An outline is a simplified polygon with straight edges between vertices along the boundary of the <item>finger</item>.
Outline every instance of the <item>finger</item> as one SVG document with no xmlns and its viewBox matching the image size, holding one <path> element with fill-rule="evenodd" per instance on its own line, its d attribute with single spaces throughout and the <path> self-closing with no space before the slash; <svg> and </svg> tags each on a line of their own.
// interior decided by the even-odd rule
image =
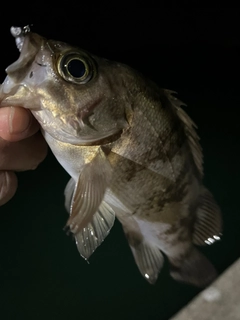
<svg viewBox="0 0 240 320">
<path fill-rule="evenodd" d="M 17 178 L 14 172 L 8 171 L 0 171 L 0 206 L 4 204 L 10 200 L 14 195 L 16 191 L 17 187 Z"/>
<path fill-rule="evenodd" d="M 7 170 L 14 171 L 22 171 L 34 169 L 43 161 L 47 154 L 47 145 L 40 132 L 39 132 L 34 135 L 26 139 L 20 141 L 12 142 L 6 141 L 2 139 L 0 141 L 0 151 L 1 155 L 0 160 L 0 170 L 9 171 Z"/>
<path fill-rule="evenodd" d="M 0 109 L 0 137 L 6 140 L 11 141 L 16 141 L 24 139 L 36 133 L 39 129 L 39 125 L 35 118 L 32 115 L 30 111 L 20 107 L 4 107 Z"/>
</svg>

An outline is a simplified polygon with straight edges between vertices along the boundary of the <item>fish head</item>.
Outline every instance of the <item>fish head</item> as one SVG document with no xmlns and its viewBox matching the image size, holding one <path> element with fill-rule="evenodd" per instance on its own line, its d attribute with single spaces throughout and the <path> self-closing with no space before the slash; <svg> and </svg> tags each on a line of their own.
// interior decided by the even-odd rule
<svg viewBox="0 0 240 320">
<path fill-rule="evenodd" d="M 49 40 L 27 29 L 17 28 L 12 27 L 11 31 L 15 39 L 20 52 L 19 58 L 6 69 L 7 76 L 0 88 L 0 106 L 21 106 L 30 110 L 41 125 L 43 133 L 45 131 L 56 139 L 61 141 L 79 145 L 93 145 L 117 135 L 128 125 L 126 119 L 126 108 L 128 104 L 127 91 L 123 79 L 126 79 L 125 73 L 129 73 L 127 68 L 120 64 L 99 58 L 79 48 L 60 41 Z"/>
</svg>

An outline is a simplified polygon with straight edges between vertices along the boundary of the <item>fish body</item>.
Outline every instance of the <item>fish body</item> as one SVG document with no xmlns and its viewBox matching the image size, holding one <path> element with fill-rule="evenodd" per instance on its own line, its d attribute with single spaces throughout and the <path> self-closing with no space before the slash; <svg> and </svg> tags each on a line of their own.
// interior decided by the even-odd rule
<svg viewBox="0 0 240 320">
<path fill-rule="evenodd" d="M 151 283 L 155 282 L 164 262 L 164 255 L 169 259 L 171 275 L 177 280 L 203 287 L 209 284 L 216 276 L 216 271 L 210 262 L 196 249 L 195 245 L 211 244 L 220 239 L 222 224 L 220 210 L 212 195 L 202 183 L 203 173 L 202 151 L 194 123 L 180 106 L 184 104 L 177 99 L 172 91 L 162 89 L 133 69 L 123 64 L 100 58 L 81 49 L 59 41 L 49 40 L 27 30 L 19 28 L 11 28 L 20 52 L 20 58 L 6 69 L 7 76 L 0 89 L 0 106 L 22 106 L 30 110 L 41 126 L 42 133 L 56 158 L 71 177 L 65 189 L 65 205 L 70 215 L 66 225 L 66 231 L 74 235 L 79 252 L 87 260 L 106 237 L 113 225 L 116 216 L 122 225 L 137 265 L 142 275 Z"/>
</svg>

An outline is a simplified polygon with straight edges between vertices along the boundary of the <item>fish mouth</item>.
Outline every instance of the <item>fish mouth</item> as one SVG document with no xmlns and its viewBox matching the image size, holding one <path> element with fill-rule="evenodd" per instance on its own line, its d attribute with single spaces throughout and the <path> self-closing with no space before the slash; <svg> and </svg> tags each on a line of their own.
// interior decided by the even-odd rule
<svg viewBox="0 0 240 320">
<path fill-rule="evenodd" d="M 16 45 L 19 51 L 21 52 L 22 50 L 23 45 L 25 36 L 26 33 L 30 32 L 30 28 L 28 25 L 24 27 L 23 28 L 14 26 L 13 25 L 10 29 L 10 31 L 12 35 L 15 39 Z"/>
<path fill-rule="evenodd" d="M 1 106 L 16 105 L 22 104 L 29 98 L 31 93 L 29 88 L 22 83 L 22 81 L 25 77 L 28 71 L 28 67 L 33 61 L 40 47 L 43 43 L 44 39 L 36 34 L 30 32 L 29 27 L 19 28 L 21 27 L 12 27 L 10 30 L 15 39 L 16 45 L 20 52 L 20 56 L 17 60 L 7 67 L 6 72 L 8 76 L 4 81 L 0 87 L 0 98 Z"/>
<path fill-rule="evenodd" d="M 22 70 L 29 64 L 33 61 L 38 51 L 44 42 L 44 38 L 42 37 L 37 34 L 30 32 L 30 30 L 29 26 L 26 26 L 22 28 L 20 27 L 13 27 L 15 26 L 11 27 L 10 31 L 12 35 L 15 39 L 16 45 L 20 53 L 18 60 L 17 60 L 9 66 L 7 67 L 6 72 L 9 75 L 13 78 L 18 78 L 17 75 L 21 74 L 21 70 Z"/>
</svg>

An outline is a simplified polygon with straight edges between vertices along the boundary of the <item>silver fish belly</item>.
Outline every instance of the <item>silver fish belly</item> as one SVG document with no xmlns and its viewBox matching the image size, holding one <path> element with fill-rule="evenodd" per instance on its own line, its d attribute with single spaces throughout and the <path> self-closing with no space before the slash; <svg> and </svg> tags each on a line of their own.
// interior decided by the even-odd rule
<svg viewBox="0 0 240 320">
<path fill-rule="evenodd" d="M 30 110 L 39 123 L 44 137 L 56 158 L 71 177 L 65 189 L 65 205 L 69 215 L 65 229 L 75 237 L 77 248 L 83 258 L 88 259 L 105 238 L 113 226 L 115 217 L 120 221 L 137 265 L 141 273 L 148 282 L 154 283 L 157 279 L 164 262 L 163 252 L 169 261 L 171 275 L 174 279 L 201 287 L 207 286 L 216 276 L 216 271 L 210 261 L 197 250 L 196 246 L 211 244 L 219 240 L 222 229 L 221 212 L 212 195 L 202 183 L 203 173 L 203 157 L 198 135 L 195 130 L 196 126 L 181 107 L 183 103 L 176 98 L 174 92 L 159 88 L 153 83 L 128 66 L 100 58 L 81 49 L 59 41 L 49 40 L 31 32 L 28 27 L 21 28 L 13 27 L 11 31 L 20 52 L 20 58 L 6 69 L 7 76 L 0 88 L 0 106 L 21 106 Z"/>
</svg>

